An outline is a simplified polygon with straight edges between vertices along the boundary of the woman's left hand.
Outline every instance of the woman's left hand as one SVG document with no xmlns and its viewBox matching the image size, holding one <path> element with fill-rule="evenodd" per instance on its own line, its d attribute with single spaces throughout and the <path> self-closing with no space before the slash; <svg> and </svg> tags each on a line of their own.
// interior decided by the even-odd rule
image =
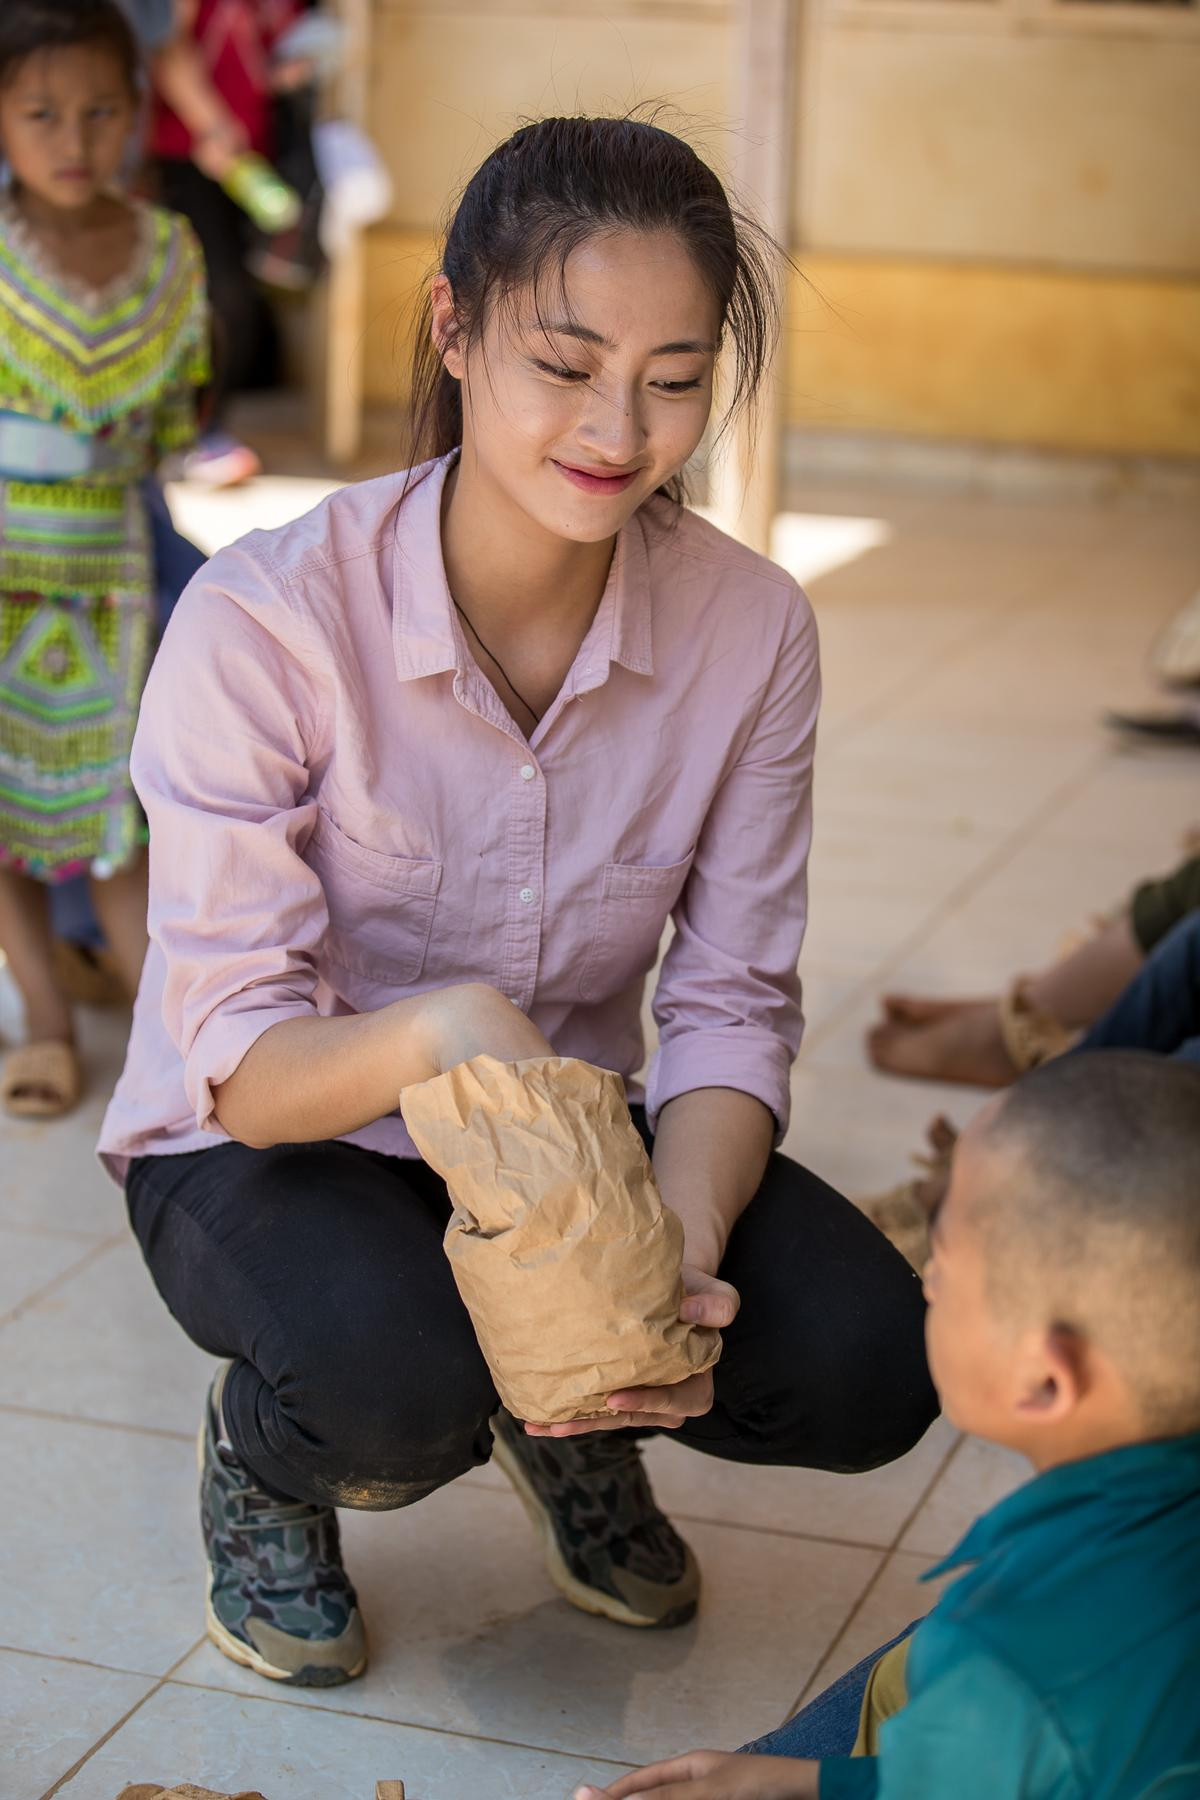
<svg viewBox="0 0 1200 1800">
<path fill-rule="evenodd" d="M 526 1422 L 527 1435 L 559 1438 L 630 1427 L 651 1427 L 670 1430 L 677 1429 L 688 1419 L 708 1413 L 713 1403 L 713 1375 L 711 1369 L 671 1385 L 620 1390 L 608 1396 L 609 1416 L 548 1425 Z M 733 1285 L 697 1267 L 685 1264 L 682 1271 L 684 1298 L 680 1308 L 681 1321 L 722 1329 L 732 1324 L 740 1306 L 740 1297 Z"/>
<path fill-rule="evenodd" d="M 585 1785 L 577 1789 L 573 1800 L 642 1800 L 647 1795 L 655 1800 L 817 1800 L 820 1763 L 784 1757 L 697 1751 L 641 1769 L 616 1781 L 607 1790 Z"/>
</svg>

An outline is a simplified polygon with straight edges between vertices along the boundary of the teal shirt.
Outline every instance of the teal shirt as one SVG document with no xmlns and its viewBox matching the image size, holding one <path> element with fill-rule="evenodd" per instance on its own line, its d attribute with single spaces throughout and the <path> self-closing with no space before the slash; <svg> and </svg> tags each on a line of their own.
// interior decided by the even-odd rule
<svg viewBox="0 0 1200 1800">
<path fill-rule="evenodd" d="M 914 1633 L 907 1666 L 908 1703 L 880 1729 L 878 1756 L 821 1761 L 819 1800 L 1200 1800 L 1200 1434 L 1123 1448 L 1051 1469 L 1012 1494 L 975 1523 L 954 1553 L 927 1573 L 926 1579 L 969 1564 Z"/>
</svg>

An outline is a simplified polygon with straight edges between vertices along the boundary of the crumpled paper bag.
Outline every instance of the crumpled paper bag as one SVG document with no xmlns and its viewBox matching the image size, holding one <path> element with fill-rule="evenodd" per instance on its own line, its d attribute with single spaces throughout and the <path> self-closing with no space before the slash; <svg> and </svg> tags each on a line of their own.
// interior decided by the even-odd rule
<svg viewBox="0 0 1200 1800">
<path fill-rule="evenodd" d="M 422 1158 L 446 1180 L 454 1208 L 444 1247 L 501 1399 L 514 1418 L 552 1424 L 606 1414 L 606 1396 L 625 1387 L 676 1383 L 715 1364 L 722 1344 L 717 1330 L 681 1322 L 683 1230 L 678 1217 L 662 1204 L 643 1143 L 631 1120 L 620 1076 L 579 1060 L 544 1056 L 508 1064 L 482 1055 L 401 1093 L 401 1114 Z"/>
</svg>

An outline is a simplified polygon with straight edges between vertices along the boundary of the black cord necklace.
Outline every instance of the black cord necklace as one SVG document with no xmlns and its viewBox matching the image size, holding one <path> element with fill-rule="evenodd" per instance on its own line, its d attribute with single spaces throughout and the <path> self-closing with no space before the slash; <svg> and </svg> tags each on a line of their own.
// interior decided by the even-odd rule
<svg viewBox="0 0 1200 1800">
<path fill-rule="evenodd" d="M 480 647 L 499 671 L 509 689 L 531 716 L 536 724 L 541 722 L 542 714 L 532 706 L 515 686 L 500 660 L 486 644 L 459 603 L 455 599 L 453 603 L 460 617 L 467 626 Z"/>
</svg>

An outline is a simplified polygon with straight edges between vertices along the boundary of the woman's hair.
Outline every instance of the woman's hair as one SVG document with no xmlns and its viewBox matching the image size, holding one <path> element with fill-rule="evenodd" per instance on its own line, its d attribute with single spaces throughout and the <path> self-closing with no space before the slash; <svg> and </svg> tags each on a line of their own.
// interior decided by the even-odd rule
<svg viewBox="0 0 1200 1800">
<path fill-rule="evenodd" d="M 458 330 L 465 343 L 479 342 L 491 312 L 531 287 L 539 299 L 548 277 L 563 287 L 567 258 L 594 235 L 620 230 L 671 231 L 684 243 L 717 302 L 720 338 L 731 337 L 734 348 L 732 387 L 724 424 L 754 401 L 772 353 L 779 321 L 775 269 L 780 253 L 765 231 L 733 207 L 718 176 L 683 139 L 640 118 L 549 118 L 523 126 L 491 153 L 465 187 L 446 232 L 440 267 L 453 293 Z M 448 372 L 431 337 L 431 302 L 428 296 L 417 322 L 412 364 L 411 464 L 444 454 L 462 443 L 463 420 L 460 382 Z M 677 475 L 663 491 L 673 501 L 683 500 L 683 481 Z"/>
<path fill-rule="evenodd" d="M 137 41 L 127 16 L 115 0 L 0 0 L 0 88 L 14 78 L 21 63 L 37 53 L 81 46 L 108 49 L 117 60 L 132 93 L 138 92 L 141 62 Z"/>
</svg>

